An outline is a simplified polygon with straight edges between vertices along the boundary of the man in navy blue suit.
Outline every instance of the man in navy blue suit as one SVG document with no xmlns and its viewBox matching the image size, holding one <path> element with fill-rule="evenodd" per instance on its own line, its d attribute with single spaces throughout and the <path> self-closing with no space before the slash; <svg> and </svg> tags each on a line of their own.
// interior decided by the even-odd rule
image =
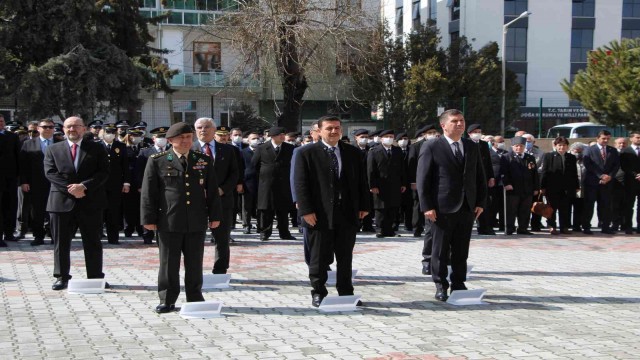
<svg viewBox="0 0 640 360">
<path fill-rule="evenodd" d="M 465 286 L 470 238 L 474 220 L 482 213 L 486 205 L 487 185 L 478 144 L 462 137 L 465 130 L 465 120 L 461 111 L 453 109 L 444 112 L 440 117 L 440 122 L 444 135 L 437 139 L 427 141 L 421 148 L 418 162 L 416 184 L 420 201 L 420 207 L 424 213 L 426 219 L 431 225 L 433 240 L 431 266 L 432 278 L 436 286 L 435 300 L 447 301 L 447 289 L 449 288 L 447 262 L 450 253 L 452 270 L 451 277 L 451 291 L 466 290 Z"/>
</svg>

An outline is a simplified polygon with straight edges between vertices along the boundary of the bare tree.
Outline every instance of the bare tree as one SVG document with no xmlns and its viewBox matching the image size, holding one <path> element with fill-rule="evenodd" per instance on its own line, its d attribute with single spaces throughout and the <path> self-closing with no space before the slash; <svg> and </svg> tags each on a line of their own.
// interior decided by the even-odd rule
<svg viewBox="0 0 640 360">
<path fill-rule="evenodd" d="M 237 0 L 239 11 L 228 12 L 206 30 L 212 34 L 228 39 L 233 49 L 238 52 L 242 64 L 237 73 L 258 75 L 263 82 L 274 79 L 282 85 L 283 108 L 278 109 L 278 124 L 290 130 L 298 129 L 304 97 L 308 89 L 332 92 L 336 99 L 351 95 L 349 76 L 356 67 L 363 67 L 367 61 L 371 40 L 379 28 L 378 16 L 379 12 L 378 3 L 374 0 Z"/>
</svg>

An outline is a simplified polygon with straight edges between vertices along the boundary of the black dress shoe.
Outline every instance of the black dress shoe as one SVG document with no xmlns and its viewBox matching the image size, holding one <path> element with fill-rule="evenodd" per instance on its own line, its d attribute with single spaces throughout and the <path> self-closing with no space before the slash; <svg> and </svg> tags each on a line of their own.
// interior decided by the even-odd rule
<svg viewBox="0 0 640 360">
<path fill-rule="evenodd" d="M 175 310 L 175 305 L 173 304 L 169 305 L 165 304 L 161 304 L 157 306 L 156 305 L 155 312 L 159 314 L 168 313 Z"/>
<path fill-rule="evenodd" d="M 264 234 L 260 234 L 260 237 L 259 237 L 261 241 L 268 241 L 269 238 L 270 237 Z"/>
<path fill-rule="evenodd" d="M 144 238 L 143 243 L 147 245 L 153 244 L 153 240 L 151 239 L 145 239 Z"/>
<path fill-rule="evenodd" d="M 508 231 L 507 230 L 506 235 L 513 235 L 514 233 L 514 231 Z"/>
<path fill-rule="evenodd" d="M 631 229 L 627 229 L 626 231 L 625 229 L 625 234 L 630 235 L 634 234 L 633 230 Z"/>
<path fill-rule="evenodd" d="M 20 233 L 16 236 L 15 237 L 16 241 L 24 239 L 26 235 L 25 233 Z"/>
<path fill-rule="evenodd" d="M 364 306 L 362 301 L 360 300 L 358 300 L 356 304 L 356 306 Z"/>
<path fill-rule="evenodd" d="M 526 230 L 519 230 L 518 229 L 517 234 L 524 235 L 535 235 L 531 232 Z"/>
<path fill-rule="evenodd" d="M 4 238 L 5 241 L 18 241 L 18 239 L 12 234 L 8 234 L 10 235 L 5 235 Z"/>
<path fill-rule="evenodd" d="M 450 290 L 452 294 L 454 292 L 452 291 L 461 290 L 468 290 L 464 283 L 452 283 L 451 285 L 451 289 Z"/>
<path fill-rule="evenodd" d="M 8 246 L 4 240 L 0 239 L 0 247 L 6 247 Z"/>
<path fill-rule="evenodd" d="M 542 231 L 542 228 L 540 227 L 532 227 L 531 230 L 534 231 Z"/>
<path fill-rule="evenodd" d="M 375 229 L 372 227 L 363 227 L 362 230 L 362 232 L 375 232 Z"/>
<path fill-rule="evenodd" d="M 431 271 L 429 266 L 423 266 L 422 269 L 422 274 L 425 275 L 431 275 Z"/>
<path fill-rule="evenodd" d="M 445 301 L 448 299 L 447 293 L 446 291 L 441 284 L 436 284 L 436 291 L 435 298 L 436 300 L 444 302 Z"/>
<path fill-rule="evenodd" d="M 478 235 L 496 235 L 495 231 L 491 230 L 478 230 Z"/>
<path fill-rule="evenodd" d="M 243 227 L 243 234 L 249 234 L 251 233 L 250 228 L 245 227 L 244 229 Z"/>
<path fill-rule="evenodd" d="M 421 237 L 422 235 L 422 231 L 420 231 L 416 230 L 415 232 L 414 230 L 413 237 Z"/>
<path fill-rule="evenodd" d="M 583 232 L 583 234 L 588 235 L 593 235 L 593 232 L 589 229 L 585 229 L 581 232 Z"/>
<path fill-rule="evenodd" d="M 383 238 L 386 236 L 381 233 L 376 233 L 375 237 L 378 238 Z"/>
<path fill-rule="evenodd" d="M 312 306 L 317 307 L 318 307 L 321 305 L 323 298 L 320 294 L 314 294 L 312 297 Z"/>
<path fill-rule="evenodd" d="M 280 236 L 280 239 L 285 240 L 296 240 L 296 238 L 289 233 L 290 234 L 285 234 Z"/>
<path fill-rule="evenodd" d="M 105 282 L 105 289 L 110 289 L 111 287 L 111 285 L 107 282 Z"/>
<path fill-rule="evenodd" d="M 604 234 L 613 235 L 617 234 L 616 233 L 616 231 L 609 229 L 608 229 L 600 231 Z"/>
<path fill-rule="evenodd" d="M 52 286 L 52 290 L 58 291 L 67 288 L 68 284 L 68 280 L 63 280 L 62 278 L 58 278 L 58 279 Z"/>
<path fill-rule="evenodd" d="M 119 241 L 117 240 L 113 241 L 108 241 L 108 244 L 113 245 L 120 245 Z"/>
<path fill-rule="evenodd" d="M 37 238 L 30 242 L 31 247 L 32 246 L 35 246 L 44 245 L 45 243 L 43 239 L 41 238 Z"/>
</svg>

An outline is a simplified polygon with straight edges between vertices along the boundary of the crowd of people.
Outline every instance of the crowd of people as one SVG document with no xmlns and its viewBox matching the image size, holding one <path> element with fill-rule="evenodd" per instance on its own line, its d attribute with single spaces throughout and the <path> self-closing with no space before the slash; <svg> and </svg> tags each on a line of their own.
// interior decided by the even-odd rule
<svg viewBox="0 0 640 360">
<path fill-rule="evenodd" d="M 571 143 L 564 136 L 553 140 L 553 151 L 543 152 L 532 135 L 518 131 L 506 148 L 504 137 L 484 134 L 481 124 L 466 125 L 462 112 L 448 109 L 437 124 L 421 126 L 413 134 L 389 129 L 374 131 L 359 129 L 346 137 L 339 117 L 322 117 L 303 135 L 276 126 L 262 131 L 217 126 L 212 118 L 199 118 L 193 126 L 183 123 L 148 130 L 145 121 L 131 125 L 125 121 L 108 124 L 97 120 L 86 125 L 79 117 L 69 117 L 62 125 L 47 119 L 21 124 L 6 124 L 0 114 L 0 232 L 0 248 L 24 238 L 29 230 L 33 235 L 32 246 L 44 245 L 47 234 L 55 245 L 54 290 L 65 289 L 70 278 L 70 242 L 79 229 L 82 237 L 88 278 L 102 278 L 102 243 L 119 245 L 122 231 L 127 239 L 136 234 L 145 245 L 156 241 L 160 248 L 159 313 L 172 311 L 180 290 L 178 275 L 181 253 L 185 258 L 187 301 L 201 301 L 203 246 L 208 230 L 216 247 L 213 274 L 226 274 L 230 263 L 231 229 L 241 225 L 245 234 L 256 233 L 261 242 L 271 239 L 275 220 L 279 239 L 296 240 L 289 228 L 299 229 L 312 288 L 312 304 L 317 307 L 328 293 L 326 272 L 336 258 L 338 295 L 353 295 L 350 273 L 356 232 L 373 232 L 377 238 L 396 237 L 401 226 L 415 237 L 424 237 L 422 271 L 436 282 L 436 300 L 447 300 L 447 290 L 464 290 L 470 234 L 475 223 L 479 235 L 514 234 L 528 235 L 545 227 L 552 236 L 574 232 L 593 233 L 591 225 L 595 207 L 602 234 L 640 232 L 638 217 L 633 221 L 634 205 L 640 193 L 640 132 L 631 132 L 630 138 L 616 138 L 614 147 L 608 145 L 612 134 L 603 129 L 593 144 Z M 541 217 L 531 213 L 532 204 L 544 197 L 554 210 L 544 226 Z M 452 266 L 451 285 L 447 280 L 447 264 Z"/>
</svg>

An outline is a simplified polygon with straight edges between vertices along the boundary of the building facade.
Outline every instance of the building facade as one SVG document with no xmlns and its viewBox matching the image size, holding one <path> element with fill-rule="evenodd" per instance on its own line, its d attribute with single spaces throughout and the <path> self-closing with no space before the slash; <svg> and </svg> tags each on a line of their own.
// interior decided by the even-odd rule
<svg viewBox="0 0 640 360">
<path fill-rule="evenodd" d="M 448 47 L 452 40 L 464 35 L 476 50 L 493 41 L 502 46 L 503 25 L 513 20 L 525 11 L 532 12 L 530 16 L 519 20 L 508 28 L 506 43 L 506 54 L 507 68 L 515 73 L 522 88 L 520 100 L 522 114 L 539 113 L 541 106 L 548 125 L 583 120 L 589 114 L 577 103 L 570 100 L 559 85 L 563 79 L 572 80 L 579 70 L 587 68 L 587 53 L 616 39 L 640 37 L 640 0 L 384 0 L 381 7 L 382 15 L 397 36 L 409 33 L 417 23 L 425 23 L 428 19 L 433 20 L 440 31 L 443 47 Z"/>
</svg>

